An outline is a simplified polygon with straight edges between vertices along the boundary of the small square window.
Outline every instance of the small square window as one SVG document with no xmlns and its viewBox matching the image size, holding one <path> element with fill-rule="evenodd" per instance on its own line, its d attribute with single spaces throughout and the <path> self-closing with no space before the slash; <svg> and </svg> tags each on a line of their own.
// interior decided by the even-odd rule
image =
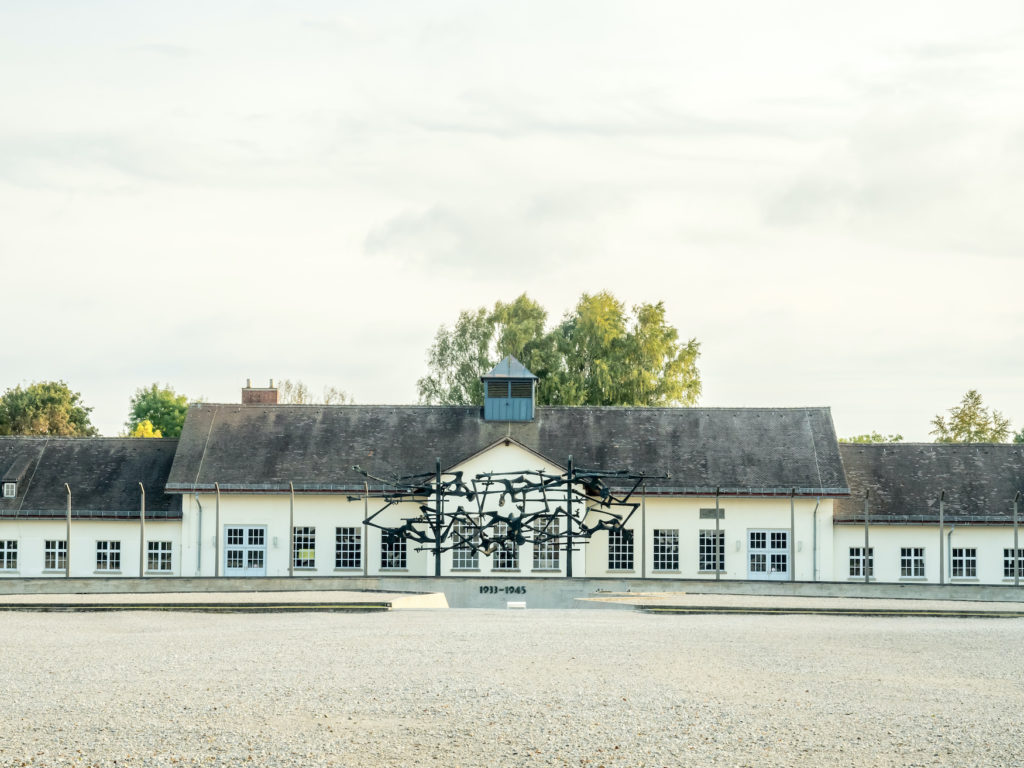
<svg viewBox="0 0 1024 768">
<path fill-rule="evenodd" d="M 14 482 L 4 482 L 2 492 L 3 498 L 15 498 L 17 491 L 17 484 Z"/>
</svg>

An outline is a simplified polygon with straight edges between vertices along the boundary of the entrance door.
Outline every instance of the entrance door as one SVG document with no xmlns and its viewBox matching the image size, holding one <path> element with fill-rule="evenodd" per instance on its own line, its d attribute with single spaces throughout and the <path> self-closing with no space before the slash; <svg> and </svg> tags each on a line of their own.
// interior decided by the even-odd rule
<svg viewBox="0 0 1024 768">
<path fill-rule="evenodd" d="M 225 526 L 224 574 L 228 576 L 266 576 L 266 526 Z"/>
<path fill-rule="evenodd" d="M 752 580 L 789 580 L 789 530 L 749 530 L 748 535 L 748 578 Z"/>
</svg>

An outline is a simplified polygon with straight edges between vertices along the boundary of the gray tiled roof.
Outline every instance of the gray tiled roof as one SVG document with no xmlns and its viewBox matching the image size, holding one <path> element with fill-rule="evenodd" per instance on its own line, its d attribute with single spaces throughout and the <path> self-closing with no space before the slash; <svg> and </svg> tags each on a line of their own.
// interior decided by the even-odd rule
<svg viewBox="0 0 1024 768">
<path fill-rule="evenodd" d="M 437 456 L 447 469 L 508 436 L 560 465 L 572 454 L 577 467 L 642 471 L 652 475 L 670 474 L 672 479 L 651 481 L 647 491 L 706 495 L 719 486 L 725 494 L 788 494 L 794 487 L 800 495 L 841 495 L 848 491 L 828 408 L 759 409 L 539 407 L 532 423 L 484 422 L 480 407 L 442 406 L 257 406 L 196 404 L 190 407 L 168 484 L 171 493 L 212 488 L 215 481 L 225 490 L 285 491 L 290 480 L 298 490 L 361 491 L 364 479 L 350 468 L 356 464 L 375 475 L 390 477 L 432 471 Z"/>
<path fill-rule="evenodd" d="M 938 522 L 940 491 L 946 491 L 945 522 L 1007 524 L 1011 518 L 1013 497 L 1018 490 L 1024 490 L 1024 445 L 986 444 L 891 443 L 887 444 L 840 444 L 840 451 L 850 484 L 851 497 L 837 501 L 834 518 L 837 524 L 863 524 L 863 501 L 865 491 L 869 491 L 871 524 L 925 524 Z"/>
<path fill-rule="evenodd" d="M 539 378 L 531 372 L 517 359 L 513 355 L 508 355 L 501 361 L 489 372 L 481 377 L 481 379 L 502 378 L 527 379 L 535 379 Z"/>
<path fill-rule="evenodd" d="M 18 475 L 17 497 L 10 499 L 0 498 L 0 518 L 19 517 L 63 517 L 66 513 L 66 482 L 72 490 L 72 517 L 107 518 L 138 518 L 140 497 L 139 482 L 145 485 L 147 518 L 181 518 L 181 498 L 164 493 L 164 488 L 178 442 L 174 439 L 1 437 L 0 438 L 0 476 Z"/>
</svg>

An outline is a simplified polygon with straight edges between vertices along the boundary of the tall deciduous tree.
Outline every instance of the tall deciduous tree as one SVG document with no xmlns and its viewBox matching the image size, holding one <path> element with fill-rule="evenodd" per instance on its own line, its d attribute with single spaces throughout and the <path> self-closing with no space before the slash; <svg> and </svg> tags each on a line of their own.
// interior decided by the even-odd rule
<svg viewBox="0 0 1024 768">
<path fill-rule="evenodd" d="M 898 433 L 886 434 L 882 434 L 876 431 L 841 439 L 840 442 L 849 443 L 859 443 L 863 444 L 872 443 L 882 443 L 901 442 L 903 439 L 903 435 Z"/>
<path fill-rule="evenodd" d="M 981 395 L 973 389 L 967 392 L 958 405 L 948 409 L 949 419 L 937 414 L 931 423 L 933 427 L 930 433 L 936 437 L 936 442 L 955 443 L 1005 442 L 1010 434 L 1010 421 L 998 411 L 984 406 Z"/>
<path fill-rule="evenodd" d="M 140 436 L 135 434 L 142 422 L 149 421 L 153 429 L 161 433 L 163 437 L 176 438 L 180 436 L 188 408 L 188 398 L 184 395 L 178 395 L 168 386 L 161 388 L 154 382 L 150 387 L 138 389 L 130 402 L 130 413 L 126 426 L 131 436 Z"/>
<path fill-rule="evenodd" d="M 97 435 L 98 431 L 91 423 L 89 415 L 93 409 L 82 405 L 80 393 L 73 392 L 64 381 L 45 381 L 33 383 L 24 388 L 19 386 L 6 390 L 0 401 L 0 435 L 46 435 L 80 437 Z"/>
<path fill-rule="evenodd" d="M 452 329 L 440 328 L 428 353 L 428 375 L 417 381 L 421 402 L 445 404 L 472 404 L 482 402 L 483 392 L 479 378 L 507 354 L 512 354 L 537 376 L 539 404 L 586 405 L 695 405 L 702 389 L 696 364 L 700 345 L 693 339 L 680 344 L 677 330 L 665 322 L 664 303 L 638 305 L 630 311 L 608 291 L 592 295 L 584 294 L 573 310 L 548 331 L 546 310 L 524 294 L 510 303 L 497 302 L 492 310 L 462 311 Z"/>
<path fill-rule="evenodd" d="M 159 438 L 163 436 L 160 430 L 155 428 L 152 423 L 148 419 L 144 419 L 137 424 L 130 432 L 127 436 L 134 438 Z"/>
<path fill-rule="evenodd" d="M 282 404 L 343 404 L 353 402 L 351 396 L 345 391 L 333 386 L 324 386 L 321 398 L 317 398 L 307 384 L 300 380 L 293 381 L 289 379 L 283 379 L 278 382 L 278 402 Z"/>
</svg>

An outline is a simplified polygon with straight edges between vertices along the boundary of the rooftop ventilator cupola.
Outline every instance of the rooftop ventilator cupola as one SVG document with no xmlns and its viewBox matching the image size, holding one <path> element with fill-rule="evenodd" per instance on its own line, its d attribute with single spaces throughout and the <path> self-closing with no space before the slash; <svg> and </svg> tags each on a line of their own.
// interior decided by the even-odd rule
<svg viewBox="0 0 1024 768">
<path fill-rule="evenodd" d="M 532 421 L 534 416 L 534 406 L 537 377 L 513 356 L 507 356 L 488 373 L 481 377 L 484 388 L 484 420 L 489 421 Z"/>
</svg>

